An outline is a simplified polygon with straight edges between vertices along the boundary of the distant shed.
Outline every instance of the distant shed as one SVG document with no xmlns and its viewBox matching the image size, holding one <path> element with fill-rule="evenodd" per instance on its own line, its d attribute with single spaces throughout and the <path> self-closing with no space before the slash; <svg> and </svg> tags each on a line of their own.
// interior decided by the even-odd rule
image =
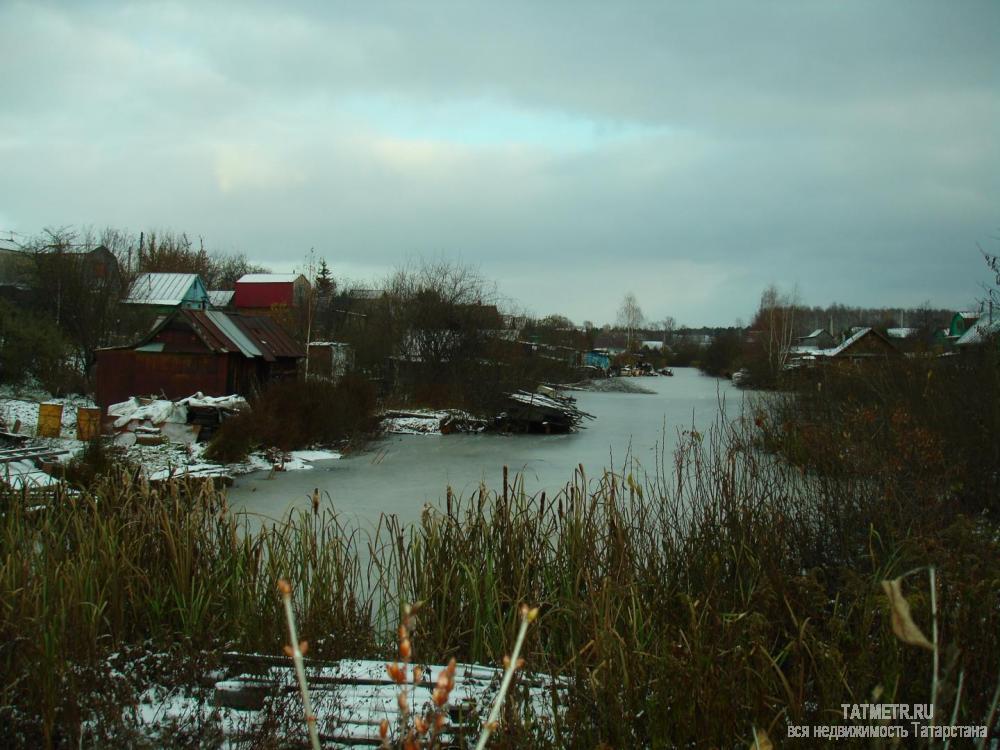
<svg viewBox="0 0 1000 750">
<path fill-rule="evenodd" d="M 181 308 L 165 317 L 155 328 L 131 346 L 101 349 L 96 352 L 96 401 L 103 408 L 133 396 L 160 395 L 173 399 L 185 397 L 199 391 L 207 395 L 218 396 L 236 393 L 248 395 L 254 387 L 272 380 L 296 376 L 299 361 L 305 357 L 304 348 L 288 336 L 281 327 L 266 317 L 243 316 L 211 310 L 194 310 Z"/>
<path fill-rule="evenodd" d="M 238 310 L 248 309 L 253 310 L 269 309 L 274 306 L 296 306 L 304 304 L 309 294 L 311 287 L 306 277 L 300 274 L 246 274 L 236 281 L 234 303 Z"/>
</svg>

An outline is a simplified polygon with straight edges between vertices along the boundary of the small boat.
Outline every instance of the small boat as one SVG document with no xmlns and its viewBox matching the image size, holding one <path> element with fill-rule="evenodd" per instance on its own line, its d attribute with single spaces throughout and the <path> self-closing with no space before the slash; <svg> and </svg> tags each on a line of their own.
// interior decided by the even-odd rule
<svg viewBox="0 0 1000 750">
<path fill-rule="evenodd" d="M 663 367 L 658 370 L 659 374 L 665 376 L 671 377 L 675 375 L 674 374 L 671 368 L 667 367 Z"/>
</svg>

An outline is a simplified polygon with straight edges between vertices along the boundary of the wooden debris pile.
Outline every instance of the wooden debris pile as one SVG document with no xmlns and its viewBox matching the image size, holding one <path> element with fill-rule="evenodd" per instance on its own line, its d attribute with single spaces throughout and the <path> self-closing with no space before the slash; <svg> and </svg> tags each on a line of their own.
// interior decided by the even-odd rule
<svg viewBox="0 0 1000 750">
<path fill-rule="evenodd" d="M 337 662 L 322 662 L 306 659 L 307 676 L 321 739 L 325 747 L 342 748 L 380 745 L 379 726 L 384 718 L 395 727 L 399 723 L 398 685 L 388 677 L 384 661 L 344 660 Z M 262 721 L 268 702 L 283 698 L 297 700 L 297 686 L 290 661 L 283 657 L 229 653 L 224 656 L 224 662 L 233 676 L 215 683 L 215 706 L 246 713 L 248 734 Z M 459 663 L 455 676 L 455 687 L 450 696 L 448 729 L 444 737 L 447 746 L 464 747 L 478 736 L 482 720 L 488 713 L 503 676 L 502 669 Z M 521 715 L 550 728 L 554 714 L 553 705 L 564 704 L 566 685 L 546 675 L 518 674 Z M 423 678 L 413 689 L 411 707 L 421 714 L 429 703 L 437 676 L 445 666 L 423 666 Z"/>
<path fill-rule="evenodd" d="M 113 418 L 112 429 L 116 434 L 115 443 L 123 447 L 170 442 L 188 445 L 209 440 L 221 423 L 228 417 L 240 410 L 248 407 L 245 399 L 237 395 L 217 397 L 206 396 L 198 392 L 192 396 L 176 401 L 133 397 L 126 401 L 108 406 L 108 417 Z"/>
<path fill-rule="evenodd" d="M 575 398 L 561 394 L 552 388 L 542 386 L 536 393 L 521 390 L 508 394 L 505 412 L 498 417 L 498 424 L 502 429 L 513 432 L 548 433 L 566 433 L 580 428 L 584 419 L 594 419 L 594 416 L 578 408 Z"/>
</svg>

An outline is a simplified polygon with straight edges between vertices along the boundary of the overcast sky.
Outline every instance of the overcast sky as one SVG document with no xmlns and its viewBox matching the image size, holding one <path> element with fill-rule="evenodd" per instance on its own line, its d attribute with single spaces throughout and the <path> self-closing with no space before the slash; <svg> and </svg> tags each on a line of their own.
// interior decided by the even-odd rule
<svg viewBox="0 0 1000 750">
<path fill-rule="evenodd" d="M 966 306 L 988 277 L 977 247 L 1000 252 L 1000 2 L 605 2 L 110 3 L 0 3 L 0 229 L 34 235 L 46 226 L 83 225 L 183 230 L 216 249 L 241 251 L 276 270 L 292 270 L 313 247 L 338 277 L 374 278 L 409 258 L 442 256 L 477 266 L 512 300 L 535 314 L 562 313 L 577 321 L 612 321 L 625 292 L 633 291 L 649 320 L 669 315 L 687 324 L 727 324 L 750 317 L 766 284 L 798 288 L 805 303 Z"/>
</svg>

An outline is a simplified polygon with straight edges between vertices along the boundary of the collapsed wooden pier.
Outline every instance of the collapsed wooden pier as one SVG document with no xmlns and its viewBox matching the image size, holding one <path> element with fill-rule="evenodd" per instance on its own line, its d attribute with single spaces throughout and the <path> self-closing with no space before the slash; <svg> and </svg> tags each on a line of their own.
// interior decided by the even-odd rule
<svg viewBox="0 0 1000 750">
<path fill-rule="evenodd" d="M 561 394 L 551 388 L 544 388 L 544 392 L 534 393 L 522 390 L 507 394 L 506 411 L 497 419 L 501 428 L 511 432 L 547 433 L 565 433 L 579 429 L 585 419 L 594 419 L 593 415 L 583 411 L 577 407 L 575 398 Z"/>
</svg>

